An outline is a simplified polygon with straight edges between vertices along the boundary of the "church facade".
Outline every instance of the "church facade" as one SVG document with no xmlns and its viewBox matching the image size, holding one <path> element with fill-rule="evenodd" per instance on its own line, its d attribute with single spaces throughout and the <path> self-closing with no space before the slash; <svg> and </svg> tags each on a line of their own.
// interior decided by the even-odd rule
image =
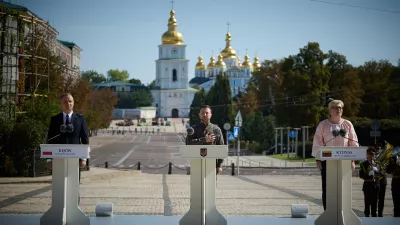
<svg viewBox="0 0 400 225">
<path fill-rule="evenodd" d="M 168 29 L 162 36 L 162 44 L 158 46 L 159 50 L 158 58 L 156 61 L 156 72 L 155 87 L 151 91 L 154 100 L 153 105 L 156 109 L 156 117 L 168 117 L 172 118 L 185 117 L 189 117 L 190 108 L 194 95 L 197 91 L 197 90 L 189 86 L 188 75 L 188 67 L 189 61 L 186 57 L 186 45 L 183 44 L 183 35 L 176 29 L 177 23 L 174 10 L 171 9 L 168 24 Z"/>
<path fill-rule="evenodd" d="M 242 64 L 240 57 L 236 53 L 236 52 L 231 45 L 231 35 L 228 31 L 225 38 L 226 44 L 225 48 L 218 54 L 217 62 L 213 55 L 211 56 L 210 61 L 206 67 L 201 56 L 198 57 L 198 61 L 196 65 L 195 72 L 195 77 L 190 80 L 189 84 L 191 87 L 198 86 L 208 92 L 215 83 L 216 76 L 220 73 L 226 74 L 229 78 L 232 93 L 232 97 L 237 95 L 240 92 L 244 92 L 251 77 L 253 72 L 260 68 L 259 58 L 255 56 L 253 63 L 250 62 L 250 58 L 246 53 L 244 57 L 244 61 Z"/>
</svg>

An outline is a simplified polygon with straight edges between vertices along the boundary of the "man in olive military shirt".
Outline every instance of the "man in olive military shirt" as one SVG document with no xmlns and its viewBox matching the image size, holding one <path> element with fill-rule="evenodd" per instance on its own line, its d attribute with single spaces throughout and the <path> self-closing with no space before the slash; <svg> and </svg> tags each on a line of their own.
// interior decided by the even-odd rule
<svg viewBox="0 0 400 225">
<path fill-rule="evenodd" d="M 210 120 L 212 115 L 211 110 L 211 106 L 205 105 L 200 108 L 199 118 L 200 116 L 201 123 L 196 125 L 192 127 L 194 131 L 193 134 L 188 134 L 187 139 L 187 145 L 224 145 L 224 141 L 221 129 L 216 125 L 211 123 Z M 217 174 L 222 171 L 221 164 L 223 163 L 223 159 L 216 159 Z"/>
</svg>

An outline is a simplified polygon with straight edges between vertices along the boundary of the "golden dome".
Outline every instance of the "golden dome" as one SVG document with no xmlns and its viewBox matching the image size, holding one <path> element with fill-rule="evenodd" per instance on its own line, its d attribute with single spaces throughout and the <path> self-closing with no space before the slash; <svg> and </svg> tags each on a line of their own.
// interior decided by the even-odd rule
<svg viewBox="0 0 400 225">
<path fill-rule="evenodd" d="M 210 63 L 208 64 L 207 69 L 213 69 L 215 66 L 215 61 L 214 63 L 215 58 L 212 56 L 210 59 Z"/>
<path fill-rule="evenodd" d="M 247 54 L 244 58 L 245 60 L 242 65 L 241 68 L 250 68 L 251 70 L 252 66 L 252 65 L 250 61 L 249 62 L 249 57 Z"/>
<path fill-rule="evenodd" d="M 260 59 L 257 57 L 255 57 L 254 60 L 253 66 L 254 70 L 259 70 L 261 66 L 258 60 Z"/>
<path fill-rule="evenodd" d="M 226 35 L 226 47 L 222 50 L 220 54 L 224 57 L 222 58 L 236 58 L 236 51 L 232 48 L 230 44 L 231 40 L 231 34 L 228 32 Z"/>
<path fill-rule="evenodd" d="M 236 65 L 240 68 L 242 65 L 241 60 L 239 56 L 237 56 L 238 61 L 238 65 Z"/>
<path fill-rule="evenodd" d="M 224 61 L 223 60 L 223 56 L 221 54 L 218 56 L 218 60 L 215 65 L 215 68 L 226 68 L 226 65 Z"/>
<path fill-rule="evenodd" d="M 168 31 L 165 32 L 162 36 L 162 44 L 171 44 L 182 45 L 183 43 L 183 35 L 179 32 L 176 29 L 177 24 L 174 14 L 175 16 L 175 14 L 174 10 L 171 10 L 170 13 L 170 17 L 168 21 Z"/>
<path fill-rule="evenodd" d="M 202 60 L 204 59 L 200 56 L 198 58 L 199 61 L 197 63 L 195 68 L 197 69 L 195 70 L 205 70 L 205 66 Z"/>
</svg>

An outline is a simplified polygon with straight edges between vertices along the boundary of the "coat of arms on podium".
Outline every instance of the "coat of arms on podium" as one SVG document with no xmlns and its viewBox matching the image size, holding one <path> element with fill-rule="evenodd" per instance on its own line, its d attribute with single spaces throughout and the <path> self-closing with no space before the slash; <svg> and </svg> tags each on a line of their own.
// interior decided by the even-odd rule
<svg viewBox="0 0 400 225">
<path fill-rule="evenodd" d="M 200 156 L 204 157 L 207 156 L 207 148 L 201 148 L 200 151 Z"/>
</svg>

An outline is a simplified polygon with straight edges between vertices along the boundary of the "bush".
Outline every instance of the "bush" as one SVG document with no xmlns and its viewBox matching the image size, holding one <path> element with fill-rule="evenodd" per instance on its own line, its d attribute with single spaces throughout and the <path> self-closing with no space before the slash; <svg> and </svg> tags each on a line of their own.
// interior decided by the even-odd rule
<svg viewBox="0 0 400 225">
<path fill-rule="evenodd" d="M 305 158 L 313 158 L 312 153 L 312 148 L 313 142 L 311 141 L 309 141 L 305 143 L 305 150 L 306 150 L 305 154 Z M 303 156 L 303 144 L 302 142 L 298 142 L 297 156 L 302 158 Z"/>
</svg>

